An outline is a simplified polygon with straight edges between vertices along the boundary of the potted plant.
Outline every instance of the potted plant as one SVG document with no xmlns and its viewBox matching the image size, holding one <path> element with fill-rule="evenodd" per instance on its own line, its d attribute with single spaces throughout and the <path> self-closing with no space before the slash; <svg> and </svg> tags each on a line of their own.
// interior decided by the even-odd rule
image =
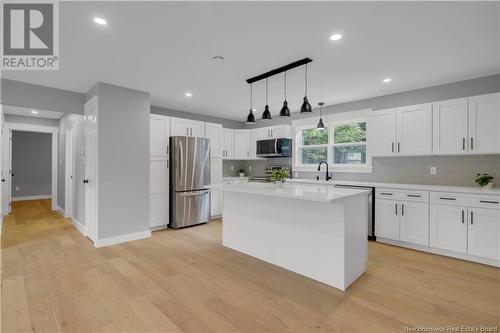
<svg viewBox="0 0 500 333">
<path fill-rule="evenodd" d="M 285 180 L 289 178 L 289 173 L 287 170 L 283 169 L 272 170 L 271 181 L 272 181 L 276 184 L 277 184 L 281 185 L 285 183 Z"/>
<path fill-rule="evenodd" d="M 494 177 L 488 174 L 484 173 L 483 174 L 479 173 L 478 173 L 476 177 L 475 181 L 480 187 L 485 188 L 492 188 L 493 186 L 493 181 Z"/>
<path fill-rule="evenodd" d="M 244 177 L 245 175 L 245 169 L 243 168 L 242 167 L 239 171 L 239 175 L 240 177 Z"/>
</svg>

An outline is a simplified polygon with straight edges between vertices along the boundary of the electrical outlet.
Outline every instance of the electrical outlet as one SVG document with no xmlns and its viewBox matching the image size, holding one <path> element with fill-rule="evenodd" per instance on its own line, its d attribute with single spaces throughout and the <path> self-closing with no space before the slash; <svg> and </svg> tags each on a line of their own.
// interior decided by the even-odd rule
<svg viewBox="0 0 500 333">
<path fill-rule="evenodd" d="M 437 173 L 437 168 L 435 167 L 431 167 L 430 170 L 430 174 L 432 175 L 436 175 Z"/>
</svg>

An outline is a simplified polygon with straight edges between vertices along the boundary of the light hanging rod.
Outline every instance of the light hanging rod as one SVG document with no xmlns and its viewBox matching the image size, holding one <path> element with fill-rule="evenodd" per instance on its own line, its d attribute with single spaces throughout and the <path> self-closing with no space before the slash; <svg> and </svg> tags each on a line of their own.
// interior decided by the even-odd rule
<svg viewBox="0 0 500 333">
<path fill-rule="evenodd" d="M 306 58 L 299 60 L 289 64 L 272 70 L 254 77 L 248 79 L 245 81 L 249 84 L 262 80 L 281 73 L 309 63 L 313 61 L 313 60 L 309 58 Z"/>
</svg>

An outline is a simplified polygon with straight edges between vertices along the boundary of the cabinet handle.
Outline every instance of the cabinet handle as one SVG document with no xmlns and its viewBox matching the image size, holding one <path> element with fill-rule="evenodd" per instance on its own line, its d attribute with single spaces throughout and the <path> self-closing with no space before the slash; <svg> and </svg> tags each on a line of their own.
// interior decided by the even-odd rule
<svg viewBox="0 0 500 333">
<path fill-rule="evenodd" d="M 391 195 L 392 197 L 393 193 L 382 192 L 379 194 L 384 195 Z"/>
<path fill-rule="evenodd" d="M 404 204 L 401 205 L 402 211 L 402 216 L 404 216 Z"/>
<path fill-rule="evenodd" d="M 473 225 L 473 211 L 471 211 L 471 223 L 469 224 Z"/>
<path fill-rule="evenodd" d="M 395 205 L 395 215 L 398 215 L 397 202 Z"/>
<path fill-rule="evenodd" d="M 167 156 L 169 153 L 169 144 L 167 144 L 166 150 Z"/>
<path fill-rule="evenodd" d="M 481 200 L 480 200 L 481 203 L 497 204 L 499 204 L 500 202 L 498 201 Z"/>
<path fill-rule="evenodd" d="M 441 200 L 449 200 L 453 201 L 457 199 L 456 198 L 442 197 L 438 198 Z"/>
<path fill-rule="evenodd" d="M 392 142 L 391 145 L 391 150 L 393 154 L 394 152 L 394 142 Z"/>
<path fill-rule="evenodd" d="M 192 132 L 192 128 L 190 128 L 190 135 L 192 136 L 193 135 Z"/>
<path fill-rule="evenodd" d="M 474 148 L 474 140 L 472 136 L 470 140 L 471 140 L 471 150 L 475 149 Z"/>
<path fill-rule="evenodd" d="M 462 224 L 464 224 L 465 220 L 465 213 L 463 209 L 462 211 Z"/>
<path fill-rule="evenodd" d="M 189 128 L 186 128 L 186 136 L 189 136 Z"/>
<path fill-rule="evenodd" d="M 415 197 L 420 198 L 421 196 L 421 195 L 407 194 L 407 197 Z"/>
<path fill-rule="evenodd" d="M 465 136 L 462 141 L 462 145 L 464 151 L 465 149 Z"/>
</svg>

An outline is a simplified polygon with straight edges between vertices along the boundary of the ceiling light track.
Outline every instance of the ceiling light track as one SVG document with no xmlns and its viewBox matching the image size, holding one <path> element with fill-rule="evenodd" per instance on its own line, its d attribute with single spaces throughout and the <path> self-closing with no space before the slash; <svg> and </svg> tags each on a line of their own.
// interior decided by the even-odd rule
<svg viewBox="0 0 500 333">
<path fill-rule="evenodd" d="M 309 63 L 313 61 L 313 60 L 309 58 L 305 58 L 300 60 L 299 60 L 289 64 L 272 70 L 254 77 L 248 79 L 245 81 L 249 84 L 265 79 L 269 78 L 270 77 L 290 70 L 304 65 Z"/>
</svg>

